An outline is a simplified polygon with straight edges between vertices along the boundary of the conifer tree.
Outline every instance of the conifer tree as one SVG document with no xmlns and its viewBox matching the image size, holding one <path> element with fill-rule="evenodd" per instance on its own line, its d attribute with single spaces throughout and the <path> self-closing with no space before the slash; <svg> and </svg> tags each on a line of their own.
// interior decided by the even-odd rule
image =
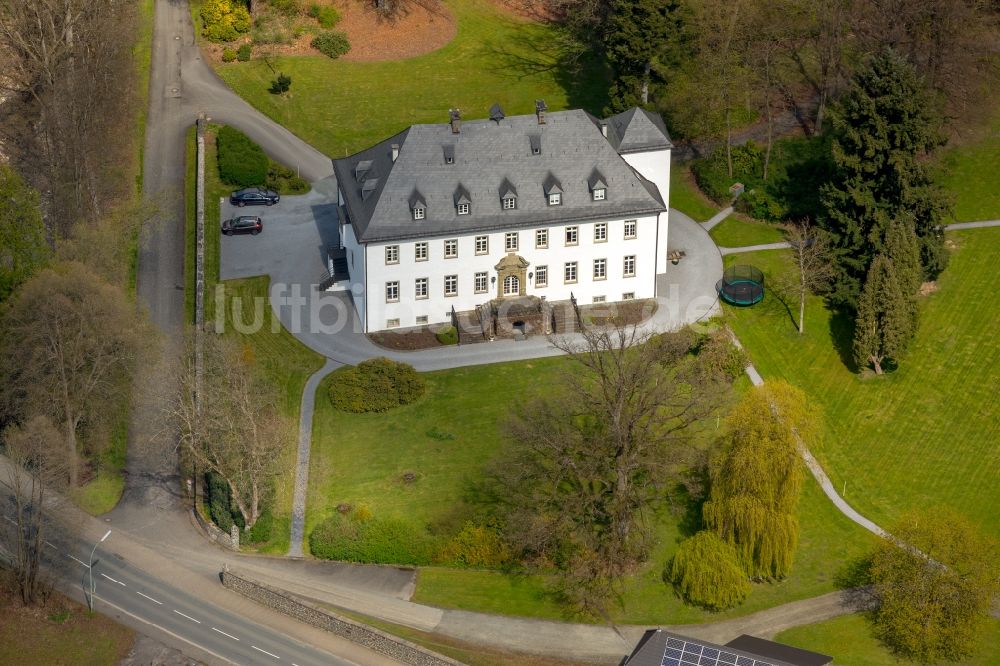
<svg viewBox="0 0 1000 666">
<path fill-rule="evenodd" d="M 894 51 L 886 50 L 874 57 L 855 75 L 851 87 L 838 108 L 832 110 L 834 133 L 833 147 L 834 179 L 821 190 L 824 212 L 818 223 L 830 236 L 838 270 L 830 298 L 837 304 L 856 310 L 865 277 L 892 220 L 908 218 L 918 243 L 923 278 L 934 278 L 946 265 L 948 259 L 939 227 L 950 206 L 949 198 L 933 182 L 921 158 L 943 142 L 939 130 L 940 121 L 932 106 L 931 99 L 911 65 Z"/>
<path fill-rule="evenodd" d="M 729 416 L 721 454 L 716 457 L 711 467 L 711 489 L 709 499 L 703 507 L 703 516 L 707 527 L 734 546 L 748 575 L 754 578 L 782 578 L 790 571 L 798 537 L 797 506 L 803 478 L 797 440 L 810 441 L 816 433 L 816 416 L 800 390 L 784 382 L 772 382 L 748 392 Z"/>
<path fill-rule="evenodd" d="M 877 254 L 873 262 L 860 297 L 855 325 L 854 350 L 855 361 L 859 368 L 872 367 L 877 374 L 883 374 L 883 364 L 887 359 L 897 362 L 905 351 L 915 332 L 916 316 L 915 294 L 906 294 L 903 284 L 910 278 L 900 279 L 893 262 L 886 254 Z"/>
<path fill-rule="evenodd" d="M 679 29 L 678 4 L 675 0 L 612 0 L 604 42 L 605 53 L 614 70 L 615 79 L 609 94 L 611 100 L 609 109 L 613 112 L 619 112 L 648 103 L 651 78 L 655 61 L 664 53 L 670 50 L 671 42 L 676 42 L 676 36 Z"/>
</svg>

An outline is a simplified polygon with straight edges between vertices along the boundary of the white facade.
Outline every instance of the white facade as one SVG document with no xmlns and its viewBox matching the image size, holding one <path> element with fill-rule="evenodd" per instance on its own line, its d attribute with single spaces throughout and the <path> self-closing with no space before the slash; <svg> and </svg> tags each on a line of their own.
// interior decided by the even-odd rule
<svg viewBox="0 0 1000 666">
<path fill-rule="evenodd" d="M 660 150 L 622 154 L 622 158 L 637 171 L 656 185 L 665 204 L 669 209 L 670 179 L 670 164 L 671 150 Z M 659 226 L 660 234 L 656 255 L 657 261 L 656 272 L 661 273 L 665 272 L 667 258 L 668 224 L 669 210 L 660 214 Z"/>
<path fill-rule="evenodd" d="M 567 300 L 574 295 L 581 306 L 603 301 L 614 302 L 629 298 L 651 298 L 655 295 L 656 251 L 659 229 L 655 215 L 630 220 L 616 219 L 452 237 L 445 236 L 359 245 L 354 243 L 350 226 L 344 230 L 349 257 L 356 254 L 351 269 L 352 282 L 367 285 L 360 297 L 354 288 L 359 317 L 368 331 L 450 322 L 452 307 L 458 312 L 472 310 L 491 299 L 504 297 L 504 285 L 499 282 L 496 266 L 508 253 L 508 234 L 516 234 L 518 249 L 509 251 L 527 261 L 527 285 L 507 285 L 517 295 L 543 297 L 551 301 Z M 457 241 L 457 256 L 445 257 L 446 241 Z M 576 281 L 566 281 L 567 263 L 576 265 Z M 417 259 L 417 243 L 426 243 L 428 259 Z M 577 244 L 567 244 L 567 229 L 576 227 Z M 477 239 L 486 238 L 487 252 L 476 254 Z M 455 295 L 446 294 L 446 280 L 454 276 Z M 540 231 L 547 234 L 547 246 L 538 246 L 536 237 Z M 417 280 L 426 280 L 427 296 L 417 296 L 423 289 Z M 635 228 L 635 235 L 626 237 L 626 222 Z M 539 283 L 539 267 L 546 272 L 544 285 Z M 477 273 L 480 277 L 479 292 L 476 283 Z"/>
</svg>

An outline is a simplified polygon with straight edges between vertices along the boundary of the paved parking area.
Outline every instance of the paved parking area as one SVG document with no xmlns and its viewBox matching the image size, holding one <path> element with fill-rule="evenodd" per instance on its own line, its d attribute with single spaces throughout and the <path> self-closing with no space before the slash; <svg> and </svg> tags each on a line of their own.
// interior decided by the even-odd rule
<svg viewBox="0 0 1000 666">
<path fill-rule="evenodd" d="M 335 200 L 318 188 L 304 195 L 282 197 L 280 202 L 273 206 L 251 206 L 240 208 L 230 205 L 227 198 L 221 202 L 221 220 L 242 215 L 258 215 L 263 221 L 264 229 L 258 236 L 246 235 L 222 236 L 220 252 L 220 279 L 225 280 L 270 274 L 273 282 L 304 285 L 315 284 L 326 272 L 326 251 L 340 243 Z"/>
</svg>

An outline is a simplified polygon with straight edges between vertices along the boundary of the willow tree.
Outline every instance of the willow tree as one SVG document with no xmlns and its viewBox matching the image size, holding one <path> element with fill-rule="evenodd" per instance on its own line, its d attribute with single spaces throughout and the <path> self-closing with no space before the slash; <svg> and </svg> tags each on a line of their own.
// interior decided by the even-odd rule
<svg viewBox="0 0 1000 666">
<path fill-rule="evenodd" d="M 750 583 L 740 563 L 739 556 L 732 544 L 722 539 L 712 531 L 705 530 L 682 542 L 670 564 L 668 575 L 678 593 L 688 602 L 712 610 L 725 610 L 743 602 L 751 590 Z"/>
<path fill-rule="evenodd" d="M 702 509 L 706 526 L 735 547 L 746 571 L 752 578 L 782 578 L 790 571 L 798 536 L 797 508 L 803 477 L 798 451 L 799 439 L 809 442 L 817 431 L 817 418 L 801 391 L 786 383 L 776 382 L 751 389 L 729 415 L 720 453 L 712 460 L 710 497 Z"/>
</svg>

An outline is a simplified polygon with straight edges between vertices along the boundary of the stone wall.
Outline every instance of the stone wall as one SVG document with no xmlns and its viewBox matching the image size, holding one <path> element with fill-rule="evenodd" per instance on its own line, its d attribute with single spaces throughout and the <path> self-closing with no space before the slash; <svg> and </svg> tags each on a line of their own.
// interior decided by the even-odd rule
<svg viewBox="0 0 1000 666">
<path fill-rule="evenodd" d="M 191 512 L 196 522 L 203 530 L 210 540 L 230 549 L 239 550 L 239 546 L 238 541 L 235 545 L 228 534 L 223 531 L 210 521 L 204 518 L 199 510 L 191 509 Z"/>
<path fill-rule="evenodd" d="M 321 629 L 328 631 L 387 656 L 397 661 L 414 666 L 463 666 L 460 662 L 435 653 L 413 643 L 338 615 L 283 591 L 254 580 L 241 573 L 235 572 L 228 568 L 219 574 L 224 586 L 272 609 Z"/>
</svg>

